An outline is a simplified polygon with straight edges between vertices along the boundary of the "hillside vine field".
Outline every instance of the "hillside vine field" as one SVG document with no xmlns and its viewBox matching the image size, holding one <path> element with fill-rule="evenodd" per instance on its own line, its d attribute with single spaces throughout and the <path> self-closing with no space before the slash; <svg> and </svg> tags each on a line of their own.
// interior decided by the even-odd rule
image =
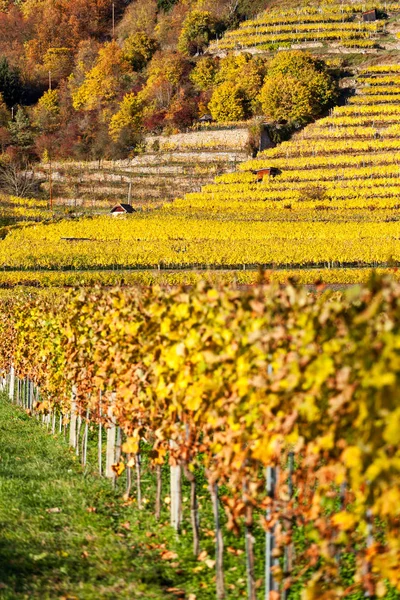
<svg viewBox="0 0 400 600">
<path fill-rule="evenodd" d="M 347 104 L 333 109 L 329 115 L 304 128 L 290 140 L 260 154 L 254 159 L 241 164 L 238 171 L 219 176 L 214 183 L 203 187 L 201 192 L 190 193 L 159 210 L 135 214 L 119 221 L 108 216 L 82 218 L 74 221 L 62 220 L 54 224 L 44 223 L 13 231 L 0 244 L 0 265 L 11 270 L 101 270 L 105 269 L 160 270 L 251 270 L 255 282 L 259 266 L 267 270 L 306 270 L 300 274 L 302 283 L 312 283 L 321 276 L 328 282 L 351 283 L 359 281 L 358 271 L 365 268 L 365 281 L 371 268 L 386 269 L 391 272 L 400 264 L 400 222 L 398 218 L 400 186 L 398 124 L 400 113 L 399 71 L 396 65 L 379 65 L 361 69 L 356 81 L 354 92 Z M 266 177 L 260 184 L 254 172 L 264 168 L 277 168 L 279 173 L 275 178 Z M 253 282 L 249 274 L 246 281 Z"/>
</svg>

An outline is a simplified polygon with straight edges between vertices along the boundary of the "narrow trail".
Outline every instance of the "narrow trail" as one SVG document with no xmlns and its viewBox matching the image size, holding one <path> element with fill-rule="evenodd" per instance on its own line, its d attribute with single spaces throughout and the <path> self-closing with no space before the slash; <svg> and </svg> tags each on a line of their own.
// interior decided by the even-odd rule
<svg viewBox="0 0 400 600">
<path fill-rule="evenodd" d="M 21 411 L 13 408 L 0 395 L 0 596 L 1 600 L 38 599 L 88 600 L 107 599 L 151 599 L 172 598 L 165 590 L 171 584 L 146 545 L 146 518 L 133 522 L 134 512 L 130 507 L 125 507 L 108 482 L 83 473 L 74 456 L 62 439 L 50 435 L 34 420 Z"/>
</svg>

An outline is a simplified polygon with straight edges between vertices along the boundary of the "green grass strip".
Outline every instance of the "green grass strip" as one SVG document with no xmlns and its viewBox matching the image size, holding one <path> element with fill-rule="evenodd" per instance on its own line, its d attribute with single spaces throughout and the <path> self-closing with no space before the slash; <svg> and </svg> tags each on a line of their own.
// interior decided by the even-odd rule
<svg viewBox="0 0 400 600">
<path fill-rule="evenodd" d="M 94 600 L 101 599 L 149 599 L 174 598 L 173 594 L 167 591 L 174 583 L 174 569 L 160 558 L 159 542 L 166 539 L 169 529 L 166 524 L 151 523 L 151 515 L 141 514 L 131 506 L 124 506 L 120 493 L 113 491 L 109 482 L 83 472 L 78 461 L 61 436 L 52 436 L 34 419 L 9 405 L 3 395 L 0 399 L 0 596 L 1 600 L 34 599 Z"/>
</svg>

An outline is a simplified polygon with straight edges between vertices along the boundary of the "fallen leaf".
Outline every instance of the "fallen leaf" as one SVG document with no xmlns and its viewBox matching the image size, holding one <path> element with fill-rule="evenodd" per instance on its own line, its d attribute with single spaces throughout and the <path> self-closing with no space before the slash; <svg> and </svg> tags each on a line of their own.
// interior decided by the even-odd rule
<svg viewBox="0 0 400 600">
<path fill-rule="evenodd" d="M 121 463 L 113 464 L 111 467 L 114 472 L 117 476 L 118 477 L 124 472 L 125 468 L 125 467 L 124 463 L 120 462 Z"/>
<path fill-rule="evenodd" d="M 161 553 L 161 559 L 164 560 L 173 560 L 177 558 L 178 558 L 178 554 L 175 552 L 166 550 Z"/>
<path fill-rule="evenodd" d="M 185 595 L 186 595 L 184 590 L 177 588 L 167 588 L 166 592 L 171 593 L 178 597 L 185 597 Z"/>
<path fill-rule="evenodd" d="M 236 549 L 232 547 L 227 547 L 227 551 L 232 554 L 236 556 L 238 556 L 242 555 L 244 551 L 240 549 Z"/>
<path fill-rule="evenodd" d="M 215 567 L 216 561 L 211 559 L 209 559 L 205 561 L 205 564 L 211 569 L 213 569 Z"/>
<path fill-rule="evenodd" d="M 195 573 L 202 571 L 205 568 L 204 565 L 199 565 L 195 567 L 191 570 Z"/>
<path fill-rule="evenodd" d="M 203 550 L 198 556 L 198 561 L 202 562 L 206 560 L 209 556 L 207 551 L 205 550 Z"/>
</svg>

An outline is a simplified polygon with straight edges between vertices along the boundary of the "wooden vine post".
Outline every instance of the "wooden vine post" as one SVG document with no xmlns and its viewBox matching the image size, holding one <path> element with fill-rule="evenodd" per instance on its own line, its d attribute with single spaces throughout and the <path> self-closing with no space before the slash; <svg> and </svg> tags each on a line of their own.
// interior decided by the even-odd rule
<svg viewBox="0 0 400 600">
<path fill-rule="evenodd" d="M 285 545 L 284 554 L 284 571 L 285 577 L 290 577 L 291 572 L 293 568 L 294 554 L 294 548 L 293 543 Z M 288 454 L 288 477 L 287 481 L 289 502 L 293 499 L 294 489 L 293 481 L 294 467 L 294 452 L 290 451 Z M 282 600 L 288 600 L 290 593 L 290 587 L 284 587 L 282 591 Z M 289 525 L 290 529 L 292 529 L 292 524 Z"/>
<path fill-rule="evenodd" d="M 273 567 L 277 565 L 278 563 L 277 559 L 272 555 L 275 547 L 275 525 L 273 525 L 266 532 L 265 570 L 265 600 L 270 600 L 270 592 L 278 592 L 278 584 L 273 576 Z M 266 472 L 266 487 L 267 495 L 273 500 L 275 499 L 278 471 L 277 467 L 267 467 Z M 272 513 L 271 509 L 268 509 L 266 515 L 267 522 L 270 522 L 272 518 Z"/>
<path fill-rule="evenodd" d="M 135 462 L 136 477 L 137 497 L 137 505 L 140 510 L 142 507 L 142 494 L 141 471 L 141 456 L 140 451 L 136 453 L 134 458 Z"/>
<path fill-rule="evenodd" d="M 186 479 L 190 482 L 190 487 L 191 491 L 190 498 L 191 522 L 193 535 L 193 552 L 195 556 L 198 556 L 200 547 L 200 534 L 199 521 L 198 506 L 197 497 L 196 480 L 195 475 L 189 468 L 187 464 L 183 464 L 183 468 Z"/>
<path fill-rule="evenodd" d="M 105 477 L 115 480 L 115 473 L 112 467 L 115 463 L 116 443 L 116 429 L 117 431 L 116 420 L 114 414 L 112 401 L 111 403 L 108 408 L 107 414 L 108 418 L 107 441 L 106 454 L 106 462 Z M 112 394 L 112 400 L 114 399 L 115 395 L 116 394 Z"/>
<path fill-rule="evenodd" d="M 77 440 L 77 415 L 76 392 L 76 388 L 74 385 L 71 394 L 71 404 L 70 421 L 69 444 L 71 447 L 76 448 Z"/>
<path fill-rule="evenodd" d="M 157 521 L 160 519 L 161 515 L 161 506 L 162 484 L 162 466 L 158 464 L 156 467 L 156 477 L 157 481 L 156 494 L 156 499 L 155 516 Z"/>
<path fill-rule="evenodd" d="M 10 399 L 12 403 L 14 399 L 15 377 L 15 370 L 13 365 L 12 365 L 10 370 L 10 374 L 9 393 L 9 399 Z"/>
<path fill-rule="evenodd" d="M 182 503 L 181 480 L 181 466 L 177 464 L 170 466 L 170 486 L 171 508 L 171 525 L 178 533 L 180 528 L 181 522 L 181 509 Z M 174 441 L 171 441 L 170 444 L 171 449 L 175 449 L 178 447 Z"/>
<path fill-rule="evenodd" d="M 216 579 L 216 588 L 217 600 L 225 599 L 225 586 L 223 566 L 224 545 L 219 512 L 219 502 L 218 483 L 210 483 L 210 490 L 214 517 L 215 529 L 215 535 Z"/>
<path fill-rule="evenodd" d="M 102 415 L 103 417 L 102 408 L 102 391 L 100 391 L 99 394 L 99 418 L 98 441 L 98 466 L 99 476 L 101 477 L 103 473 L 102 464 L 102 437 L 103 433 L 102 426 Z"/>
<path fill-rule="evenodd" d="M 81 460 L 82 466 L 86 467 L 87 459 L 88 436 L 89 434 L 89 425 L 90 413 L 88 408 L 86 412 L 85 424 L 84 433 L 82 441 Z"/>
<path fill-rule="evenodd" d="M 254 545 L 255 540 L 253 534 L 253 508 L 246 498 L 244 500 L 246 505 L 245 520 L 245 538 L 246 560 L 247 582 L 248 596 L 248 600 L 257 600 L 256 584 L 255 579 L 255 568 Z"/>
</svg>

